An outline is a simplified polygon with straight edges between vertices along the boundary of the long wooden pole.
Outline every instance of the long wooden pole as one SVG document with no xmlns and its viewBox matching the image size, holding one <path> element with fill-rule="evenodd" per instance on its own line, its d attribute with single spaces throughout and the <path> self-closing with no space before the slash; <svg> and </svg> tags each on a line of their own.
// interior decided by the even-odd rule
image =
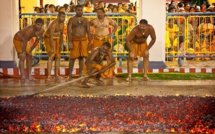
<svg viewBox="0 0 215 134">
<path fill-rule="evenodd" d="M 86 75 L 88 76 L 84 76 L 70 81 L 68 81 L 64 83 L 59 84 L 55 86 L 47 88 L 41 91 L 28 95 L 25 95 L 29 97 L 32 96 L 40 94 L 54 89 L 59 87 L 62 86 L 75 82 L 86 78 L 91 76 Z M 94 75 L 98 74 L 100 72 L 96 72 Z"/>
</svg>

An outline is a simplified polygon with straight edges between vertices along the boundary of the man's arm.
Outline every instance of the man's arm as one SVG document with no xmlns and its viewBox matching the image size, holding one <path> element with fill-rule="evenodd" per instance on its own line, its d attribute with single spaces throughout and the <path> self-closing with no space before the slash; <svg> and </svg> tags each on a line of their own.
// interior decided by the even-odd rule
<svg viewBox="0 0 215 134">
<path fill-rule="evenodd" d="M 49 37 L 51 50 L 51 53 L 54 53 L 54 49 L 53 36 L 55 31 L 56 25 L 54 22 L 53 24 L 50 24 L 52 25 L 48 28 L 50 28 L 49 31 Z"/>
<path fill-rule="evenodd" d="M 71 50 L 73 47 L 71 40 L 72 28 L 72 18 L 70 18 L 68 23 L 67 30 L 68 44 L 68 46 Z"/>
<path fill-rule="evenodd" d="M 65 26 L 63 26 L 60 32 L 60 38 L 59 47 L 59 51 L 61 51 L 61 48 L 63 44 L 63 40 L 64 36 L 63 38 L 64 27 Z M 64 25 L 64 23 L 62 24 Z"/>
<path fill-rule="evenodd" d="M 114 21 L 111 19 L 109 19 L 110 23 L 108 23 L 112 26 L 113 26 L 112 32 L 110 33 L 110 37 L 112 37 L 115 33 L 118 27 L 118 26 L 115 21 Z"/>
<path fill-rule="evenodd" d="M 94 28 L 94 24 L 93 23 L 95 19 L 93 19 L 89 21 L 89 25 L 90 31 L 93 26 Z M 91 33 L 91 39 L 93 39 L 93 34 L 95 33 Z"/>
<path fill-rule="evenodd" d="M 87 58 L 86 62 L 85 62 L 87 70 L 88 72 L 90 69 L 90 65 L 94 59 L 97 54 L 99 53 L 99 49 L 94 49 Z"/>
<path fill-rule="evenodd" d="M 133 39 L 134 38 L 136 33 L 136 29 L 135 28 L 133 29 L 132 30 L 128 35 L 126 38 L 126 45 L 128 49 L 129 52 L 133 52 L 132 51 L 131 43 L 130 43 Z"/>
<path fill-rule="evenodd" d="M 87 24 L 87 28 L 88 42 L 88 50 L 91 50 L 91 33 L 89 21 L 86 19 Z"/>
<path fill-rule="evenodd" d="M 33 45 L 30 50 L 30 54 L 39 42 L 41 38 L 42 40 L 42 37 L 44 33 L 44 29 L 43 28 L 38 36 L 36 36 L 36 39 Z"/>
<path fill-rule="evenodd" d="M 115 65 L 116 63 L 114 58 L 112 54 L 112 52 L 108 51 L 108 55 L 107 55 L 110 60 L 110 64 L 109 64 L 105 67 L 100 70 L 100 72 L 104 73 L 102 72 L 104 72 Z"/>
<path fill-rule="evenodd" d="M 37 36 L 34 43 L 30 49 L 30 53 L 29 51 L 30 55 L 35 47 L 36 47 L 39 42 L 39 39 L 41 39 Z"/>
<path fill-rule="evenodd" d="M 93 23 L 94 19 L 93 19 L 89 21 L 89 26 L 92 27 L 93 25 Z"/>
<path fill-rule="evenodd" d="M 156 36 L 154 28 L 151 26 L 150 30 L 150 34 L 151 40 L 148 46 L 147 45 L 147 50 L 149 50 L 154 44 L 156 40 Z"/>
</svg>

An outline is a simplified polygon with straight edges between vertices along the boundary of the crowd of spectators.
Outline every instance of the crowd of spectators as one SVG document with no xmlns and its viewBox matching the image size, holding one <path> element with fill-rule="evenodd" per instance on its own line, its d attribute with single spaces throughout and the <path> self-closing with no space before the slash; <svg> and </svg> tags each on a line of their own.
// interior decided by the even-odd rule
<svg viewBox="0 0 215 134">
<path fill-rule="evenodd" d="M 167 13 L 182 12 L 214 12 L 215 10 L 215 3 L 211 4 L 211 5 L 205 1 L 203 2 L 199 5 L 190 3 L 191 2 L 178 2 L 173 0 L 169 3 L 166 3 L 166 11 Z"/>
<path fill-rule="evenodd" d="M 136 14 L 136 6 L 132 3 L 123 3 L 111 4 L 111 3 L 107 5 L 102 1 L 97 2 L 99 3 L 91 3 L 91 0 L 85 0 L 83 4 L 81 4 L 79 0 L 77 4 L 83 5 L 82 6 L 84 7 L 83 10 L 84 13 L 90 13 L 95 12 L 97 8 L 104 8 L 106 13 L 131 13 Z M 34 8 L 34 12 L 37 13 L 55 13 L 60 11 L 71 12 L 75 12 L 75 5 L 71 0 L 70 4 L 65 4 L 62 6 L 58 5 L 48 4 L 44 5 L 44 8 L 43 6 L 37 7 Z"/>
<path fill-rule="evenodd" d="M 166 12 L 169 13 L 176 13 L 176 15 L 171 16 L 171 15 L 167 17 L 166 24 L 166 51 L 170 53 L 172 54 L 170 55 L 177 55 L 184 52 L 196 54 L 197 53 L 204 54 L 208 54 L 209 55 L 214 53 L 215 52 L 215 48 L 213 44 L 215 44 L 215 17 L 211 14 L 215 11 L 214 5 L 215 3 L 211 5 L 206 2 L 201 3 L 200 6 L 199 6 L 195 4 L 180 2 L 176 2 L 173 0 L 169 3 L 166 3 Z M 180 15 L 181 11 L 183 13 L 189 13 L 184 15 Z M 191 14 L 195 12 L 198 14 L 194 15 Z M 203 14 L 207 12 L 207 13 L 212 13 L 210 14 Z M 211 59 L 209 58 L 201 58 L 204 59 Z M 198 59 L 199 61 L 199 58 L 195 58 Z"/>
</svg>

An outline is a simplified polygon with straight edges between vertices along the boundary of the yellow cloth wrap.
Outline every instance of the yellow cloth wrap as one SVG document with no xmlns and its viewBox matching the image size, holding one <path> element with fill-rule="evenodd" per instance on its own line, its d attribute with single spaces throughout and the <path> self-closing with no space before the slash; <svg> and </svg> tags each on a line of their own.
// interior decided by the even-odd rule
<svg viewBox="0 0 215 134">
<path fill-rule="evenodd" d="M 100 73 L 100 74 L 102 78 L 113 78 L 115 75 L 115 71 L 114 73 L 115 66 L 114 66 L 110 68 L 105 71 L 106 72 Z M 105 65 L 96 64 L 92 64 L 90 65 L 91 69 L 95 69 L 99 71 L 103 68 L 107 66 L 107 64 Z"/>
<path fill-rule="evenodd" d="M 102 46 L 103 43 L 106 42 L 110 42 L 111 44 L 111 40 L 107 37 L 109 36 L 99 37 L 101 36 L 94 36 L 93 44 L 92 45 L 92 49 L 94 49 L 94 48 Z"/>
<path fill-rule="evenodd" d="M 16 35 L 13 39 L 13 43 L 15 48 L 17 52 L 18 53 L 19 53 L 23 52 L 22 47 L 23 47 L 23 43 L 24 42 L 20 41 L 19 37 L 16 37 Z M 26 47 L 26 53 L 29 54 L 30 50 L 30 46 L 29 42 L 27 42 Z"/>
<path fill-rule="evenodd" d="M 143 57 L 144 51 L 146 50 L 147 46 L 147 42 L 141 44 L 133 43 L 132 44 L 132 50 L 134 54 L 135 58 L 136 57 L 138 56 Z"/>
<path fill-rule="evenodd" d="M 53 39 L 54 47 L 54 53 L 52 54 L 49 52 L 51 51 L 50 40 L 49 38 L 44 38 L 44 43 L 46 47 L 46 51 L 47 51 L 49 57 L 51 57 L 55 55 L 57 57 L 55 58 L 60 58 L 61 57 L 60 46 L 59 47 L 60 43 L 59 45 L 59 39 Z"/>
<path fill-rule="evenodd" d="M 105 79 L 109 78 L 113 78 L 115 75 L 115 71 L 114 73 L 115 66 L 114 66 L 110 68 L 105 71 L 106 72 L 100 73 L 100 74 L 102 78 L 107 78 Z M 95 69 L 99 71 L 103 68 L 107 66 L 107 63 L 106 65 L 102 65 L 93 63 L 93 64 L 90 65 L 90 69 L 93 70 L 91 69 Z M 86 66 L 85 64 L 83 67 L 84 72 L 87 73 Z"/>
<path fill-rule="evenodd" d="M 86 36 L 82 37 L 76 37 L 72 36 L 71 38 L 73 45 L 73 49 L 70 50 L 70 59 L 72 59 L 80 57 L 87 57 L 88 55 L 88 42 L 86 38 Z"/>
</svg>

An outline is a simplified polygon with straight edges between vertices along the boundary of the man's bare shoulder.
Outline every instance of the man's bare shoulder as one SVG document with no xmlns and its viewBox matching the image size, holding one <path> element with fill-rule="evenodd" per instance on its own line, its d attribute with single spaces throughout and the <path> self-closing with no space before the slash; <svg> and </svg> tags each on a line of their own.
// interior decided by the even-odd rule
<svg viewBox="0 0 215 134">
<path fill-rule="evenodd" d="M 107 18 L 108 22 L 115 24 L 116 22 L 110 18 Z"/>
<path fill-rule="evenodd" d="M 34 30 L 33 25 L 30 25 L 26 27 L 19 31 L 20 32 L 22 33 L 32 31 L 33 33 Z"/>
<path fill-rule="evenodd" d="M 148 24 L 148 28 L 150 29 L 154 29 L 154 27 L 152 25 Z"/>
<path fill-rule="evenodd" d="M 57 24 L 57 20 L 55 20 L 57 19 L 53 20 L 49 23 L 50 27 L 52 27 L 56 25 Z"/>
<path fill-rule="evenodd" d="M 69 19 L 69 20 L 73 21 L 77 19 L 78 18 L 74 16 Z"/>
<path fill-rule="evenodd" d="M 70 17 L 68 21 L 68 22 L 72 21 L 74 17 Z"/>
<path fill-rule="evenodd" d="M 109 21 L 112 21 L 112 19 L 108 17 L 104 17 Z"/>
<path fill-rule="evenodd" d="M 150 32 L 154 32 L 155 31 L 153 26 L 152 25 L 148 25 L 148 28 Z"/>
<path fill-rule="evenodd" d="M 91 23 L 95 22 L 97 18 L 95 18 L 93 19 L 90 20 Z"/>
<path fill-rule="evenodd" d="M 138 30 L 138 25 L 134 27 L 131 31 L 131 32 L 135 32 L 135 34 Z"/>
<path fill-rule="evenodd" d="M 89 21 L 88 18 L 84 17 L 83 16 L 83 20 L 88 22 Z"/>
</svg>

